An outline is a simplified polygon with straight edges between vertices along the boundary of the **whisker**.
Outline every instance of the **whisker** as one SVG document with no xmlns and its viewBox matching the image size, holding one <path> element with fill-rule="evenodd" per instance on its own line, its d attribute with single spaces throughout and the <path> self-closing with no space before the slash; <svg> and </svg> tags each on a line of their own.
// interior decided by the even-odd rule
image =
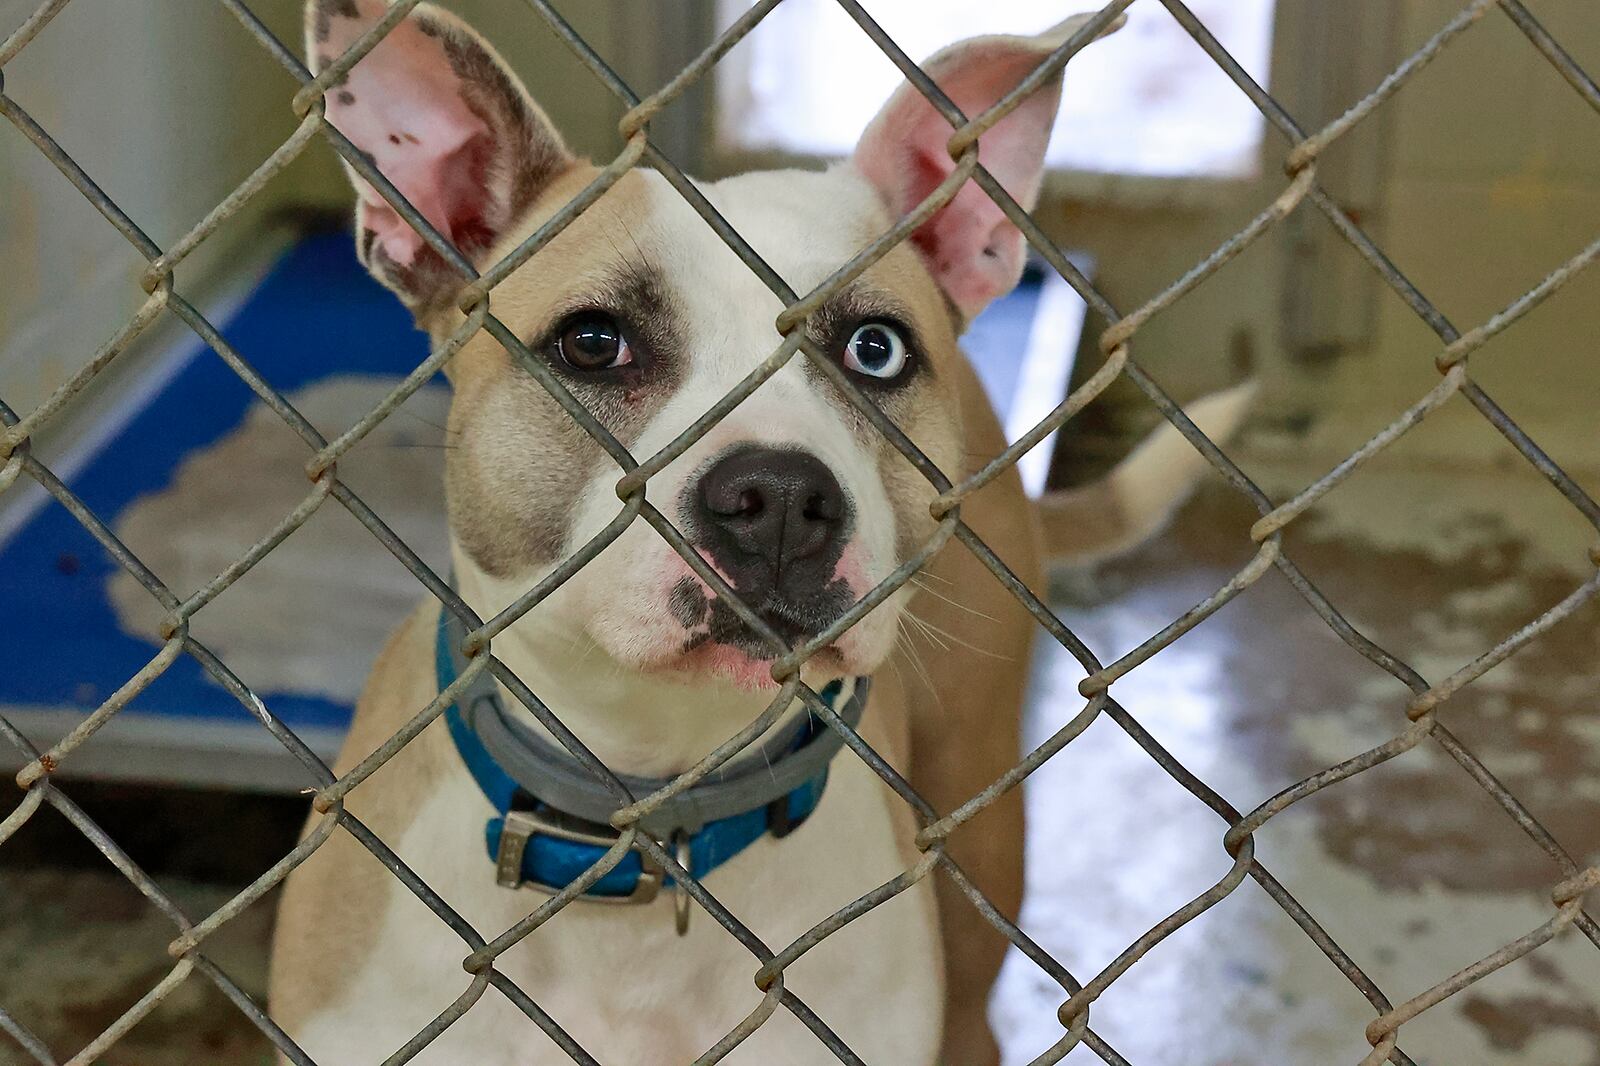
<svg viewBox="0 0 1600 1066">
<path fill-rule="evenodd" d="M 919 581 L 917 575 L 912 575 L 911 582 L 918 588 L 958 609 L 965 611 L 981 619 L 998 624 L 998 620 L 982 612 L 961 603 L 950 597 L 943 594 Z"/>
<path fill-rule="evenodd" d="M 366 445 L 367 448 L 406 449 L 457 450 L 461 445 L 449 444 L 411 443 L 378 443 Z"/>
<path fill-rule="evenodd" d="M 906 652 L 915 672 L 926 688 L 938 699 L 938 692 L 932 681 L 931 677 L 912 643 L 907 638 L 901 645 Z M 900 636 L 905 636 L 903 629 Z"/>
<path fill-rule="evenodd" d="M 452 430 L 446 425 L 424 417 L 402 403 L 395 411 L 406 415 L 416 421 L 429 426 L 449 435 L 459 435 L 460 431 Z"/>
<path fill-rule="evenodd" d="M 948 651 L 949 647 L 933 630 L 930 625 L 907 610 L 906 617 L 915 624 L 928 642 L 943 651 Z"/>
<path fill-rule="evenodd" d="M 976 646 L 920 618 L 914 619 L 921 625 L 952 642 L 973 652 L 1003 662 L 1015 662 L 1014 658 L 996 653 Z M 904 614 L 913 617 L 908 609 Z"/>
<path fill-rule="evenodd" d="M 914 648 L 908 646 L 911 657 L 921 676 L 924 686 L 936 709 L 942 717 L 944 709 L 942 690 L 933 681 L 929 671 Z"/>
</svg>

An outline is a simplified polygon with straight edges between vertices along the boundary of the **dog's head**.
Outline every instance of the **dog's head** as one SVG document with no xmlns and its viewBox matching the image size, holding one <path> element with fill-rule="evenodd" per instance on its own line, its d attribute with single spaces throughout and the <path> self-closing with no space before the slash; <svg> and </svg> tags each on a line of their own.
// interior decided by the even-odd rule
<svg viewBox="0 0 1600 1066">
<path fill-rule="evenodd" d="M 492 291 L 491 307 L 616 439 L 641 461 L 676 438 L 778 348 L 780 302 L 657 172 L 633 170 Z M 854 407 L 821 370 L 798 355 L 648 483 L 647 498 L 779 634 L 796 641 L 818 633 L 887 576 L 934 531 L 931 485 Z M 598 169 L 573 157 L 546 117 L 490 46 L 459 19 L 423 3 L 387 35 L 327 97 L 327 116 L 441 233 L 481 269 L 497 261 L 584 189 Z M 447 477 L 458 576 L 487 612 L 501 608 L 618 516 L 618 465 L 495 340 L 480 332 L 449 364 L 455 390 Z M 812 316 L 807 333 L 932 461 L 954 476 L 966 466 L 957 402 L 958 336 L 971 317 L 1018 282 L 1024 255 L 1022 235 L 971 182 L 941 211 Z M 701 186 L 706 198 L 796 292 L 806 293 L 927 196 L 951 171 L 950 126 L 911 85 L 902 85 L 864 133 L 852 158 L 823 172 L 756 172 Z M 640 520 L 514 628 L 572 658 L 597 648 L 626 670 L 718 677 L 747 687 L 767 684 L 772 649 L 748 630 L 651 527 Z M 402 299 L 437 340 L 458 325 L 461 279 L 367 183 L 356 177 L 358 251 L 371 272 Z M 975 116 L 1013 88 L 1080 23 L 1075 19 L 1040 37 L 975 38 L 940 52 L 923 67 L 966 114 Z M 982 136 L 981 161 L 1025 208 L 1033 205 L 1060 92 L 1059 74 Z M 871 673 L 890 652 L 903 604 L 897 593 L 812 661 L 821 674 Z M 306 29 L 313 70 L 321 70 L 384 14 L 383 0 L 311 0 Z"/>
</svg>

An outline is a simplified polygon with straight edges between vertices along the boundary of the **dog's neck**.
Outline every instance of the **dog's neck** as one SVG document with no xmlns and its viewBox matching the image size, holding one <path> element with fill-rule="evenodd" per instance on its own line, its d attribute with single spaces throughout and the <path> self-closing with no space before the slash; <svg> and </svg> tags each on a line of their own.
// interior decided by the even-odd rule
<svg viewBox="0 0 1600 1066">
<path fill-rule="evenodd" d="M 612 770 L 642 776 L 666 776 L 685 770 L 759 716 L 777 695 L 776 686 L 747 692 L 723 681 L 698 682 L 671 675 L 646 675 L 620 665 L 586 635 L 550 623 L 536 607 L 492 640 L 493 655 L 515 673 L 551 712 Z M 457 591 L 485 620 L 504 606 L 513 595 L 504 584 L 486 576 L 455 550 Z M 547 737 L 550 733 L 516 698 L 502 690 L 503 701 Z M 772 728 L 776 729 L 802 711 L 796 700 Z M 830 678 L 809 676 L 805 679 L 819 690 Z"/>
</svg>

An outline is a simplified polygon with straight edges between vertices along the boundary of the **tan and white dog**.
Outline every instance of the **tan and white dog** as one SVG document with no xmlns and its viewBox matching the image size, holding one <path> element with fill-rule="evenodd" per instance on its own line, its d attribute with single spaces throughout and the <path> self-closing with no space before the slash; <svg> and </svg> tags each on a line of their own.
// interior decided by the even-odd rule
<svg viewBox="0 0 1600 1066">
<path fill-rule="evenodd" d="M 493 291 L 492 309 L 636 457 L 656 453 L 776 348 L 779 303 L 658 173 L 634 170 Z M 818 632 L 883 579 L 933 532 L 931 485 L 804 358 L 796 358 L 649 483 L 648 497 L 780 635 L 797 640 Z M 683 771 L 754 718 L 772 698 L 771 655 L 646 523 L 639 522 L 493 643 L 493 651 L 614 771 L 657 778 Z M 594 179 L 488 44 L 454 16 L 421 4 L 328 95 L 328 116 L 441 232 L 481 266 L 498 260 Z M 803 676 L 819 690 L 833 678 L 873 678 L 860 731 L 940 812 L 953 809 L 1015 764 L 1032 620 L 966 549 L 952 543 L 914 585 L 890 598 L 809 663 Z M 1021 233 L 970 183 L 950 205 L 826 304 L 810 333 L 926 454 L 953 477 L 970 472 L 1006 444 L 957 338 L 974 315 L 1017 283 L 1025 255 Z M 338 832 L 287 880 L 273 951 L 271 1014 L 318 1063 L 352 1066 L 383 1061 L 467 989 L 463 941 L 356 842 Z M 485 619 L 504 608 L 617 515 L 617 466 L 501 348 L 481 331 L 448 365 L 454 392 L 446 476 L 455 581 L 462 597 Z M 641 905 L 571 904 L 495 964 L 593 1056 L 604 1063 L 681 1064 L 701 1055 L 760 1003 L 752 953 L 702 913 L 678 936 L 669 892 Z M 937 873 L 826 938 L 785 971 L 785 983 L 866 1063 L 995 1063 L 984 1007 L 1007 942 Z M 852 158 L 821 172 L 755 172 L 700 186 L 706 197 L 796 291 L 806 292 L 912 208 L 949 172 L 948 125 L 911 87 L 902 85 L 864 134 Z M 912 813 L 858 757 L 836 757 L 818 807 L 792 833 L 767 833 L 703 877 L 706 887 L 773 950 L 917 861 Z M 473 927 L 493 937 L 538 906 L 541 894 L 498 885 L 483 826 L 495 813 L 442 722 L 435 722 L 349 797 L 347 806 Z M 1051 529 L 1096 531 L 1076 552 L 1121 544 L 1153 528 L 1199 472 L 1192 450 L 1159 436 L 1102 488 L 1051 502 Z M 357 179 L 359 253 L 437 341 L 462 320 L 453 299 L 460 280 L 367 184 Z M 375 666 L 337 769 L 342 774 L 435 698 L 438 607 L 429 605 L 400 627 Z M 492 989 L 411 1061 L 452 1066 L 523 1066 L 570 1061 L 509 999 Z M 942 51 L 924 67 L 969 116 L 1001 98 L 1081 22 L 1072 18 L 1044 36 L 976 38 Z M 1022 814 L 1014 791 L 953 836 L 949 850 L 1003 912 L 1015 917 L 1021 898 Z M 1033 205 L 1061 89 L 1058 76 L 982 137 L 982 161 L 1024 206 Z M 1037 513 L 1010 472 L 965 502 L 962 516 L 1025 582 L 1038 578 Z M 384 13 L 383 0 L 311 0 L 307 50 L 319 71 Z M 838 1061 L 800 1021 L 781 1008 L 733 1053 L 731 1061 L 784 1065 Z M 1223 431 L 1238 417 L 1236 396 L 1201 421 Z M 933 643 L 900 638 L 907 624 Z"/>
</svg>

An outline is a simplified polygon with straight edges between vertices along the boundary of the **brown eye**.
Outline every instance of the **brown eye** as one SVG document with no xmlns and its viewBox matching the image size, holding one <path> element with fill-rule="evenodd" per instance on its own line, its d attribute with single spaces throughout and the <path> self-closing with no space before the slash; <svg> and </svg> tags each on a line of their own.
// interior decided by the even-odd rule
<svg viewBox="0 0 1600 1066">
<path fill-rule="evenodd" d="M 559 354 L 567 364 L 577 370 L 588 371 L 616 368 L 630 365 L 633 361 L 632 351 L 617 322 L 610 315 L 594 312 L 581 314 L 569 320 L 558 339 Z"/>
</svg>

